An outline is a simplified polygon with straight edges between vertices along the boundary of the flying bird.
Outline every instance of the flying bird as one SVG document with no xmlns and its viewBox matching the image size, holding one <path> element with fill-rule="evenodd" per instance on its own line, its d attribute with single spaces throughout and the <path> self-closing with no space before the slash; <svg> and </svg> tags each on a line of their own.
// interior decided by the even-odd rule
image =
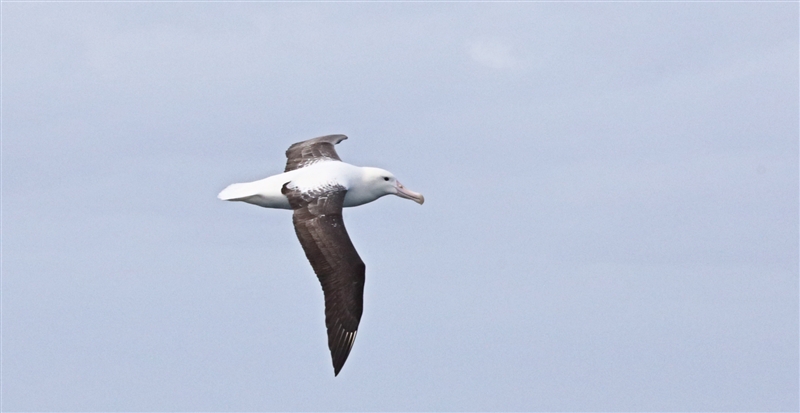
<svg viewBox="0 0 800 413">
<path fill-rule="evenodd" d="M 230 201 L 240 201 L 268 208 L 293 209 L 293 222 L 296 234 L 308 260 L 322 285 L 325 301 L 325 316 L 328 340 L 335 376 L 339 374 L 353 346 L 363 309 L 363 293 L 365 278 L 365 266 L 347 234 L 342 217 L 342 208 L 359 206 L 391 194 L 423 204 L 424 197 L 401 184 L 391 172 L 379 168 L 355 166 L 342 162 L 333 146 L 348 138 L 344 135 L 328 135 L 293 144 L 286 152 L 287 162 L 283 173 L 252 182 L 232 184 L 219 193 L 218 199 Z"/>
</svg>

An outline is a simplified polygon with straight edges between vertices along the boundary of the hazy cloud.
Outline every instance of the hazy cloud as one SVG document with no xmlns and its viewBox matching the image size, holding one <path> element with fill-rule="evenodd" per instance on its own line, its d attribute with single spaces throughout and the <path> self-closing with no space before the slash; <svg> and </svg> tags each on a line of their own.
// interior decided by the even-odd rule
<svg viewBox="0 0 800 413">
<path fill-rule="evenodd" d="M 511 46 L 497 41 L 476 41 L 469 44 L 467 49 L 470 58 L 481 65 L 495 69 L 507 69 L 516 67 L 518 63 L 517 59 L 513 56 L 513 51 Z"/>
<path fill-rule="evenodd" d="M 455 3 L 3 2 L 2 256 L 3 408 L 14 411 L 798 411 L 798 41 L 798 3 Z M 424 206 L 390 197 L 344 212 L 348 231 L 367 267 L 364 316 L 354 348 L 342 373 L 334 380 L 326 341 L 322 292 L 293 231 L 290 213 L 219 201 L 215 195 L 230 183 L 257 179 L 283 170 L 285 149 L 294 142 L 331 132 L 350 136 L 336 150 L 346 162 L 387 168 L 427 198 Z"/>
</svg>

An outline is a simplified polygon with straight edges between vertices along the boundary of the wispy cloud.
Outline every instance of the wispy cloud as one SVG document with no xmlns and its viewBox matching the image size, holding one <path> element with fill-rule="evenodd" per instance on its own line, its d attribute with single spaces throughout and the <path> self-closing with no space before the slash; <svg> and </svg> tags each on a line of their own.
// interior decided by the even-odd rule
<svg viewBox="0 0 800 413">
<path fill-rule="evenodd" d="M 496 69 L 509 69 L 517 66 L 518 62 L 516 58 L 512 55 L 512 49 L 509 45 L 495 41 L 475 41 L 468 44 L 468 52 L 472 60 L 484 66 Z"/>
</svg>

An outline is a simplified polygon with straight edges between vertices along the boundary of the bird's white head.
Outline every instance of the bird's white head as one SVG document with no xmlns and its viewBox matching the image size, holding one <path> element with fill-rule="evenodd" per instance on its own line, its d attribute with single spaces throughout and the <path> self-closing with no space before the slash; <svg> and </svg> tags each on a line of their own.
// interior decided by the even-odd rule
<svg viewBox="0 0 800 413">
<path fill-rule="evenodd" d="M 376 196 L 376 198 L 386 195 L 392 194 L 404 198 L 412 200 L 420 204 L 424 204 L 424 198 L 422 194 L 410 190 L 400 183 L 391 172 L 379 168 L 363 167 L 364 174 L 362 176 L 363 182 Z"/>
</svg>

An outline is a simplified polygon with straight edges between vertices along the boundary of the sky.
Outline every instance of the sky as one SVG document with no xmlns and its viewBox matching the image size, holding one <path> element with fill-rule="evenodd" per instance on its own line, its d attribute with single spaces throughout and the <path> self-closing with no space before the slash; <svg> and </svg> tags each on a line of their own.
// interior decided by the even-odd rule
<svg viewBox="0 0 800 413">
<path fill-rule="evenodd" d="M 660 2 L 520 3 L 3 2 L 2 11 L 2 410 L 16 411 L 798 411 L 798 381 L 798 250 L 799 7 L 797 3 Z M 220 201 L 215 195 L 227 185 L 282 173 L 289 144 L 318 136 L 342 133 L 350 137 L 336 148 L 345 162 L 389 169 L 409 188 L 425 195 L 424 206 L 391 196 L 344 212 L 348 231 L 367 267 L 364 313 L 355 345 L 340 375 L 334 378 L 325 332 L 322 291 L 292 229 L 291 212 Z"/>
</svg>

